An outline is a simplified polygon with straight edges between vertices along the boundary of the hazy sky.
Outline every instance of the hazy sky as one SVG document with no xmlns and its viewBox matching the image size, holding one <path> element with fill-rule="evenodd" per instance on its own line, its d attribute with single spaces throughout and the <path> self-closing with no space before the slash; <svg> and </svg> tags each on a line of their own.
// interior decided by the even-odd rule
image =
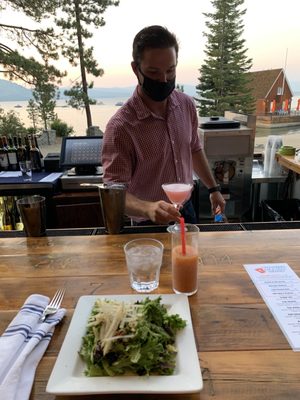
<svg viewBox="0 0 300 400">
<path fill-rule="evenodd" d="M 137 83 L 130 67 L 132 42 L 136 33 L 145 26 L 156 24 L 163 25 L 176 34 L 180 44 L 179 61 L 177 73 L 177 83 L 196 85 L 199 74 L 198 70 L 203 61 L 206 38 L 202 35 L 205 28 L 205 19 L 202 13 L 212 11 L 211 0 L 120 0 L 120 5 L 116 7 L 109 7 L 104 15 L 106 25 L 96 31 L 91 42 L 95 49 L 95 54 L 100 66 L 104 69 L 105 73 L 102 78 L 94 79 L 95 86 L 109 87 L 118 86 L 130 86 Z M 253 71 L 265 69 L 284 67 L 287 53 L 287 62 L 286 71 L 288 80 L 294 90 L 300 90 L 300 37 L 299 20 L 300 4 L 299 0 L 245 0 L 244 6 L 247 10 L 244 20 L 244 37 L 248 51 L 247 56 L 253 59 Z M 69 76 L 63 83 L 69 85 L 70 79 L 79 75 L 79 70 L 73 71 L 67 63 L 62 63 L 63 68 L 69 70 Z M 7 17 L 4 12 L 0 19 L 3 23 Z M 14 22 L 24 22 L 24 19 L 14 18 Z"/>
</svg>

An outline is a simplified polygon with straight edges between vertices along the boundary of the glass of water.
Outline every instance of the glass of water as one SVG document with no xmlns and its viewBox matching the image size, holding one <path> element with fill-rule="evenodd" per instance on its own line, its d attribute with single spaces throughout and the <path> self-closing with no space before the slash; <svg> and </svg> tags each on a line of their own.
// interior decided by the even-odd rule
<svg viewBox="0 0 300 400">
<path fill-rule="evenodd" d="M 143 293 L 148 293 L 158 288 L 159 284 L 159 278 L 164 246 L 161 242 L 155 239 L 145 238 L 137 239 L 128 242 L 124 247 L 124 249 L 131 287 L 138 292 Z"/>
<path fill-rule="evenodd" d="M 22 177 L 24 182 L 33 180 L 32 179 L 32 168 L 31 161 L 20 161 L 19 164 L 20 170 L 22 174 Z"/>
</svg>

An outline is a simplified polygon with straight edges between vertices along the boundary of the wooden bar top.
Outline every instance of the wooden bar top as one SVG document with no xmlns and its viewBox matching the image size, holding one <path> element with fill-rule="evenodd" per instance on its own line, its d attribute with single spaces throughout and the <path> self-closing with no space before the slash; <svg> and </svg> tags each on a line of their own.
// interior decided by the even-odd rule
<svg viewBox="0 0 300 400">
<path fill-rule="evenodd" d="M 30 294 L 39 293 L 52 297 L 57 288 L 67 286 L 63 306 L 68 309 L 65 318 L 56 328 L 51 342 L 38 367 L 30 400 L 69 400 L 73 399 L 124 400 L 139 399 L 152 400 L 156 399 L 169 400 L 243 400 L 268 399 L 277 400 L 300 399 L 300 382 L 299 378 L 300 352 L 293 351 L 244 268 L 244 263 L 261 263 L 286 262 L 300 276 L 300 230 L 267 231 L 199 232 L 200 255 L 199 260 L 199 286 L 197 294 L 189 298 L 197 349 L 204 382 L 203 391 L 194 394 L 136 395 L 57 396 L 46 393 L 46 385 L 70 323 L 74 309 L 81 295 L 134 294 L 129 285 L 123 249 L 124 243 L 137 237 L 146 236 L 161 240 L 165 247 L 159 287 L 153 294 L 172 293 L 171 281 L 170 238 L 169 233 L 87 236 L 81 237 L 5 238 L 0 239 L 0 335 Z"/>
<path fill-rule="evenodd" d="M 295 156 L 287 156 L 277 153 L 276 156 L 279 163 L 280 164 L 284 167 L 298 174 L 300 174 L 300 162 L 299 162 L 295 160 Z"/>
</svg>

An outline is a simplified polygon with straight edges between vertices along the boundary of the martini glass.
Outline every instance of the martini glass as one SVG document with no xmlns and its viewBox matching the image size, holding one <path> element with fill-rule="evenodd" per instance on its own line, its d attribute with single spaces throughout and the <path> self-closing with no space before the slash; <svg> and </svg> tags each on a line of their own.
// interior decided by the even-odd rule
<svg viewBox="0 0 300 400">
<path fill-rule="evenodd" d="M 168 198 L 173 204 L 178 211 L 182 206 L 190 197 L 193 186 L 191 183 L 165 183 L 167 184 L 162 184 L 162 187 Z"/>
</svg>

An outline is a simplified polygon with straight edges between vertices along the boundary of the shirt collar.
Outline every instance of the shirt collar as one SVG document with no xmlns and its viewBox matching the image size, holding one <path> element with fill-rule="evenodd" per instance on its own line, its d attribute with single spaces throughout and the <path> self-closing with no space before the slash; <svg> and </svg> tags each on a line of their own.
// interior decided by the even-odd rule
<svg viewBox="0 0 300 400">
<path fill-rule="evenodd" d="M 150 116 L 153 116 L 153 114 L 146 106 L 142 100 L 138 93 L 138 87 L 137 85 L 134 92 L 132 97 L 133 101 L 133 105 L 137 115 L 138 120 L 139 119 L 144 119 Z M 178 100 L 177 93 L 174 89 L 171 94 L 168 98 L 168 102 L 167 109 L 168 112 L 180 105 Z"/>
</svg>

